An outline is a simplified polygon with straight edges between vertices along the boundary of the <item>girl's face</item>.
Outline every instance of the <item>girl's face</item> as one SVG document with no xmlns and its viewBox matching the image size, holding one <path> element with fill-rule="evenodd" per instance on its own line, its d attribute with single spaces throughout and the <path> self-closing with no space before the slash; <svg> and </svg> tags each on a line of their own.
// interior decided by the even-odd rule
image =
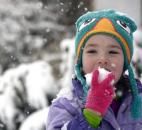
<svg viewBox="0 0 142 130">
<path fill-rule="evenodd" d="M 115 76 L 115 84 L 119 80 L 122 74 L 123 70 L 124 60 L 123 53 L 121 47 L 117 41 L 113 38 L 110 36 L 105 35 L 101 34 L 97 34 L 99 35 L 95 35 L 91 37 L 90 37 L 85 46 L 83 52 L 83 56 L 82 60 L 83 66 L 83 72 L 86 74 L 91 72 L 99 67 L 104 68 L 108 71 L 112 72 Z"/>
</svg>

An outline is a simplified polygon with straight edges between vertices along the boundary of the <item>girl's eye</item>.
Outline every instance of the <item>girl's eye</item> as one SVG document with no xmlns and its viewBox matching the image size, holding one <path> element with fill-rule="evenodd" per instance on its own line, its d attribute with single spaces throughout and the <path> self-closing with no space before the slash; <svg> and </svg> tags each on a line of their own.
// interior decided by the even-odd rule
<svg viewBox="0 0 142 130">
<path fill-rule="evenodd" d="M 89 19 L 82 23 L 80 27 L 79 28 L 79 32 L 81 30 L 88 25 L 94 21 L 95 21 L 95 18 L 91 19 Z"/>
<path fill-rule="evenodd" d="M 93 53 L 97 53 L 97 51 L 95 50 L 88 50 L 87 53 L 91 53 L 89 54 Z"/>
<path fill-rule="evenodd" d="M 122 21 L 118 20 L 117 21 L 118 26 L 119 25 L 130 34 L 130 29 L 127 25 L 127 24 Z"/>
<path fill-rule="evenodd" d="M 109 51 L 109 54 L 118 54 L 118 52 L 116 51 Z"/>
</svg>

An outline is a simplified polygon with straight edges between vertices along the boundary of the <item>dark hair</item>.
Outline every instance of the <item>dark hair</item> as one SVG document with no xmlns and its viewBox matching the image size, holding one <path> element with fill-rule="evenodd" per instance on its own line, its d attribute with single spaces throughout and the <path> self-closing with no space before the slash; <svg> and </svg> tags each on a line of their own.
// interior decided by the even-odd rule
<svg viewBox="0 0 142 130">
<path fill-rule="evenodd" d="M 120 79 L 116 85 L 116 87 L 117 89 L 122 91 L 125 92 L 131 92 L 131 86 L 130 81 L 128 75 L 122 75 Z M 137 84 L 138 90 L 140 92 L 142 92 L 142 85 L 140 81 L 141 80 L 135 79 Z"/>
</svg>

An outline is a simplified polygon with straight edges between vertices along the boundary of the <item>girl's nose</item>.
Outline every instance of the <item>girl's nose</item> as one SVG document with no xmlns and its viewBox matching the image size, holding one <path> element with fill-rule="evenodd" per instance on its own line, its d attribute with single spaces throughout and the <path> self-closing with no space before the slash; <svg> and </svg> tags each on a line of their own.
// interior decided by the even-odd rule
<svg viewBox="0 0 142 130">
<path fill-rule="evenodd" d="M 109 60 L 106 55 L 100 55 L 102 56 L 98 57 L 98 64 L 100 67 L 104 67 L 109 64 L 108 63 L 109 61 L 107 60 Z"/>
</svg>

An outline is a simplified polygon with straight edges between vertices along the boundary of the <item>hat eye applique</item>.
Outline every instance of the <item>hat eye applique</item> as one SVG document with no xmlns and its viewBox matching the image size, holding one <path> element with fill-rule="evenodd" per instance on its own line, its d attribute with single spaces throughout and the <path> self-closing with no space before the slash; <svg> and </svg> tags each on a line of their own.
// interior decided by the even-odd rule
<svg viewBox="0 0 142 130">
<path fill-rule="evenodd" d="M 91 23 L 95 21 L 96 18 L 92 18 L 94 19 L 90 19 L 84 20 L 86 21 L 82 23 L 79 28 L 79 31 L 83 29 L 85 27 Z"/>
<path fill-rule="evenodd" d="M 130 34 L 131 30 L 130 32 L 130 29 L 125 22 L 118 20 L 117 19 L 117 24 L 118 24 Z"/>
</svg>

